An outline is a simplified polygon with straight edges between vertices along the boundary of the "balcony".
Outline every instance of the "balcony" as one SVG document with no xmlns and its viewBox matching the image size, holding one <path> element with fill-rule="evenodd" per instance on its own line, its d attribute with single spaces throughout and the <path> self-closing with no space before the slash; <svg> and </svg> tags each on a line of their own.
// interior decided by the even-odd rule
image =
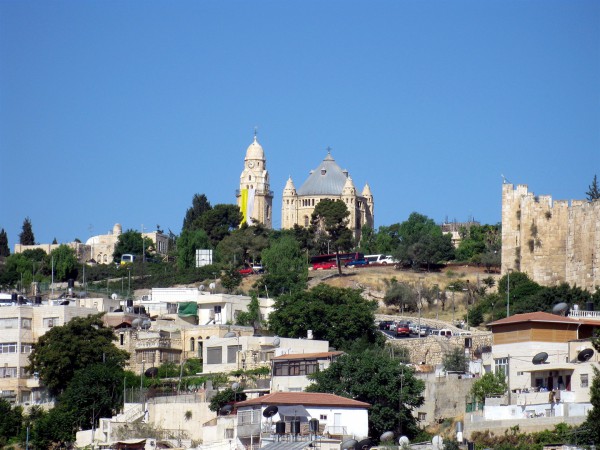
<svg viewBox="0 0 600 450">
<path fill-rule="evenodd" d="M 182 350 L 182 344 L 181 339 L 157 338 L 151 338 L 149 339 L 144 339 L 136 342 L 135 347 L 136 350 L 145 349 L 169 349 Z"/>
<path fill-rule="evenodd" d="M 569 312 L 568 317 L 573 318 L 583 318 L 587 319 L 598 320 L 600 323 L 600 311 L 591 311 L 570 309 Z"/>
</svg>

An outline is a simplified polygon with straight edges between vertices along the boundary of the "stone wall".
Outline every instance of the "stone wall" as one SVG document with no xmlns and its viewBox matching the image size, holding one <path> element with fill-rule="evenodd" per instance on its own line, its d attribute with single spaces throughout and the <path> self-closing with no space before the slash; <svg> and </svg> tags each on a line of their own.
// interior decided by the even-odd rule
<svg viewBox="0 0 600 450">
<path fill-rule="evenodd" d="M 551 196 L 537 196 L 528 191 L 527 185 L 503 184 L 502 197 L 502 275 L 511 270 L 525 272 L 536 282 L 545 286 L 551 286 L 566 282 L 593 291 L 600 285 L 600 201 L 591 202 L 583 201 L 553 201 Z"/>
<path fill-rule="evenodd" d="M 431 336 L 420 338 L 390 340 L 389 343 L 393 346 L 407 349 L 411 364 L 423 364 L 432 365 L 441 364 L 444 356 L 450 352 L 455 348 L 460 348 L 465 349 L 472 354 L 477 348 L 488 347 L 492 346 L 492 337 L 491 333 L 479 333 L 469 336 L 454 336 L 449 338 L 437 336 Z M 467 339 L 470 339 L 470 347 L 466 346 L 468 343 Z"/>
</svg>

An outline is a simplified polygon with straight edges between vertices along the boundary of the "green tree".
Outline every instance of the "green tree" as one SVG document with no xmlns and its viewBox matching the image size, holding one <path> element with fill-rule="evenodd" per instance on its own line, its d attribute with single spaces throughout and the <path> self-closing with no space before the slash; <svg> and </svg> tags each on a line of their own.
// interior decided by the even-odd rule
<svg viewBox="0 0 600 450">
<path fill-rule="evenodd" d="M 584 442 L 591 444 L 600 442 L 600 428 L 598 425 L 600 422 L 600 370 L 593 366 L 594 375 L 590 389 L 590 401 L 593 407 L 591 411 L 589 411 L 585 422 L 580 427 L 580 431 Z M 596 329 L 592 342 L 596 352 L 600 352 L 600 331 Z"/>
<path fill-rule="evenodd" d="M 211 209 L 206 211 L 194 221 L 192 227 L 195 229 L 203 229 L 209 237 L 213 249 L 216 248 L 219 243 L 234 230 L 238 228 L 242 218 L 241 211 L 237 205 L 227 204 L 217 204 Z"/>
<path fill-rule="evenodd" d="M 400 311 L 404 312 L 405 310 L 410 311 L 415 311 L 417 308 L 417 295 L 414 289 L 409 284 L 402 282 L 398 282 L 394 277 L 390 280 L 384 280 L 387 288 L 383 301 L 386 306 L 396 306 Z"/>
<path fill-rule="evenodd" d="M 468 370 L 469 362 L 466 356 L 463 348 L 456 347 L 444 355 L 442 362 L 445 371 L 460 372 L 467 372 Z"/>
<path fill-rule="evenodd" d="M 196 250 L 201 249 L 212 249 L 207 233 L 201 229 L 190 230 L 192 229 L 184 229 L 181 234 L 177 239 L 176 243 L 177 249 L 177 264 L 180 269 L 190 269 L 195 267 L 196 257 Z"/>
<path fill-rule="evenodd" d="M 212 208 L 205 194 L 195 194 L 192 201 L 192 205 L 187 211 L 183 223 L 182 229 L 182 233 L 186 231 L 193 231 L 197 229 L 198 224 L 195 224 L 196 220 L 200 217 L 206 212 L 212 209 Z"/>
<path fill-rule="evenodd" d="M 312 330 L 315 339 L 328 340 L 332 346 L 343 349 L 348 348 L 353 342 L 358 340 L 371 343 L 379 343 L 382 336 L 375 328 L 374 319 L 374 313 L 377 307 L 376 302 L 365 300 L 361 295 L 359 290 L 333 287 L 325 284 L 320 284 L 307 291 L 298 291 L 278 297 L 275 301 L 274 310 L 269 317 L 269 328 L 272 332 L 281 336 L 296 338 L 307 337 L 307 330 Z"/>
<path fill-rule="evenodd" d="M 408 262 L 414 267 L 418 267 L 426 264 L 429 271 L 431 264 L 454 258 L 454 251 L 450 234 L 443 234 L 440 227 L 434 223 L 434 221 L 425 216 L 415 212 L 410 215 L 408 220 L 400 224 L 398 233 L 400 239 L 400 243 L 394 255 L 396 259 Z"/>
<path fill-rule="evenodd" d="M 4 448 L 10 440 L 18 436 L 20 433 L 22 426 L 23 419 L 22 412 L 22 408 L 18 406 L 13 408 L 10 403 L 4 399 L 0 399 L 0 417 L 2 418 L 0 421 L 0 448 Z"/>
<path fill-rule="evenodd" d="M 122 404 L 123 382 L 124 373 L 121 367 L 114 365 L 110 362 L 93 364 L 79 369 L 74 375 L 60 399 L 61 407 L 72 412 L 77 418 L 77 425 L 82 429 L 88 429 L 98 425 L 99 417 L 111 417 L 115 415 Z"/>
<path fill-rule="evenodd" d="M 32 229 L 32 225 L 29 217 L 25 217 L 22 227 L 22 231 L 19 235 L 19 240 L 21 245 L 35 245 L 35 239 L 34 234 Z"/>
<path fill-rule="evenodd" d="M 378 253 L 376 238 L 377 238 L 377 232 L 371 227 L 365 224 L 361 231 L 361 235 L 359 251 L 365 254 L 374 254 Z"/>
<path fill-rule="evenodd" d="M 65 448 L 75 440 L 75 436 L 78 429 L 77 425 L 78 420 L 77 412 L 63 407 L 59 404 L 47 412 L 41 412 L 33 424 L 33 428 L 30 432 L 30 449 L 40 450 Z"/>
<path fill-rule="evenodd" d="M 239 271 L 236 267 L 230 267 L 222 273 L 221 278 L 221 285 L 225 288 L 228 293 L 230 293 L 240 285 L 242 281 L 242 276 Z"/>
<path fill-rule="evenodd" d="M 321 249 L 321 253 L 325 253 L 325 248 L 333 249 L 336 254 L 352 249 L 354 245 L 352 232 L 348 227 L 348 223 L 350 214 L 346 205 L 342 200 L 336 200 L 324 199 L 319 202 L 313 211 L 311 218 L 311 228 L 320 243 Z M 341 275 L 341 268 L 338 261 L 338 270 Z"/>
<path fill-rule="evenodd" d="M 411 410 L 423 404 L 422 393 L 424 389 L 424 382 L 416 378 L 412 369 L 405 365 L 398 359 L 391 357 L 387 350 L 370 348 L 370 349 L 349 353 L 341 356 L 331 364 L 329 368 L 317 372 L 309 377 L 315 382 L 306 389 L 310 392 L 319 392 L 330 393 L 368 403 L 372 405 L 369 411 L 369 436 L 380 436 L 384 431 L 393 430 L 399 435 L 406 435 L 412 438 L 418 431 L 416 420 L 412 415 Z"/>
<path fill-rule="evenodd" d="M 493 395 L 501 395 L 505 393 L 507 389 L 507 386 L 504 373 L 501 371 L 496 373 L 490 372 L 486 373 L 480 378 L 474 382 L 471 389 L 471 393 L 477 401 L 483 403 L 486 397 Z"/>
<path fill-rule="evenodd" d="M 68 246 L 63 244 L 51 251 L 50 258 L 54 260 L 54 267 L 56 279 L 59 281 L 65 281 L 71 278 L 76 280 L 78 271 L 77 269 L 78 265 L 77 257 L 74 250 Z"/>
<path fill-rule="evenodd" d="M 401 243 L 400 234 L 400 224 L 396 223 L 389 226 L 380 226 L 376 235 L 376 245 L 377 251 L 374 253 L 388 254 L 392 254 L 396 252 Z"/>
<path fill-rule="evenodd" d="M 260 257 L 261 253 L 268 245 L 268 231 L 262 224 L 250 226 L 244 225 L 239 229 L 234 230 L 230 235 L 224 237 L 217 246 L 217 253 L 220 261 L 238 265 L 245 263 L 249 263 L 256 260 Z"/>
<path fill-rule="evenodd" d="M 209 404 L 209 409 L 214 412 L 218 411 L 224 406 L 229 403 L 232 403 L 240 401 L 245 401 L 247 397 L 245 393 L 243 392 L 240 386 L 236 391 L 231 388 L 227 388 L 218 392 L 211 400 Z"/>
<path fill-rule="evenodd" d="M 259 302 L 256 293 L 251 294 L 251 299 L 247 311 L 243 311 L 239 313 L 235 323 L 238 325 L 247 326 L 251 326 L 257 329 L 261 329 L 261 318 Z"/>
<path fill-rule="evenodd" d="M 8 243 L 8 239 L 6 231 L 2 228 L 0 231 L 0 257 L 6 257 L 10 256 L 10 251 Z"/>
<path fill-rule="evenodd" d="M 146 237 L 143 238 L 141 233 L 132 229 L 130 229 L 120 235 L 119 236 L 113 254 L 114 259 L 119 261 L 123 254 L 133 254 L 141 257 L 144 252 L 148 257 L 153 253 L 154 247 L 152 240 Z"/>
<path fill-rule="evenodd" d="M 596 176 L 595 174 L 591 185 L 589 185 L 587 193 L 586 191 L 587 200 L 591 202 L 592 201 L 600 199 L 600 189 L 597 178 L 597 174 Z"/>
<path fill-rule="evenodd" d="M 266 285 L 269 293 L 276 297 L 284 293 L 288 293 L 305 289 L 308 281 L 308 266 L 306 261 L 306 257 L 297 241 L 291 236 L 287 234 L 271 241 L 270 246 L 265 248 L 261 254 L 261 261 L 266 269 L 266 273 L 258 283 L 258 289 Z"/>
<path fill-rule="evenodd" d="M 117 348 L 113 342 L 117 339 L 111 329 L 104 327 L 100 314 L 86 317 L 78 317 L 73 319 L 65 325 L 54 327 L 40 337 L 29 358 L 30 364 L 27 369 L 30 373 L 38 372 L 41 380 L 47 387 L 51 394 L 56 395 L 61 394 L 73 378 L 76 371 L 96 363 L 107 361 L 112 365 L 122 368 L 129 357 L 128 353 Z"/>
</svg>

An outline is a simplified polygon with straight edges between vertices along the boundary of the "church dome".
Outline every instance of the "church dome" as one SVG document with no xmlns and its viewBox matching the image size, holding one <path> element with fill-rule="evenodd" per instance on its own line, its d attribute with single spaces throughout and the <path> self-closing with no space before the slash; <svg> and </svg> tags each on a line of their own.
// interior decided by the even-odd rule
<svg viewBox="0 0 600 450">
<path fill-rule="evenodd" d="M 297 192 L 300 196 L 309 195 L 333 195 L 337 196 L 342 194 L 348 175 L 337 164 L 329 152 L 328 154 L 317 169 L 311 171 L 309 177 Z"/>
<path fill-rule="evenodd" d="M 256 135 L 255 134 L 254 140 L 247 149 L 246 154 L 245 160 L 263 160 L 265 159 L 263 147 L 258 143 Z"/>
</svg>

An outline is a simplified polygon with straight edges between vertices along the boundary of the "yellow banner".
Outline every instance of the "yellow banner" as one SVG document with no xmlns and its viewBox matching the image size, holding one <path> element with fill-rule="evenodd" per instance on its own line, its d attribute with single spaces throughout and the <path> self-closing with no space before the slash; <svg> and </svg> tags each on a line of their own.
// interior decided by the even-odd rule
<svg viewBox="0 0 600 450">
<path fill-rule="evenodd" d="M 247 222 L 248 212 L 247 206 L 248 194 L 248 189 L 242 189 L 241 192 L 241 204 L 242 220 L 240 224 L 240 227 L 245 223 Z"/>
</svg>

